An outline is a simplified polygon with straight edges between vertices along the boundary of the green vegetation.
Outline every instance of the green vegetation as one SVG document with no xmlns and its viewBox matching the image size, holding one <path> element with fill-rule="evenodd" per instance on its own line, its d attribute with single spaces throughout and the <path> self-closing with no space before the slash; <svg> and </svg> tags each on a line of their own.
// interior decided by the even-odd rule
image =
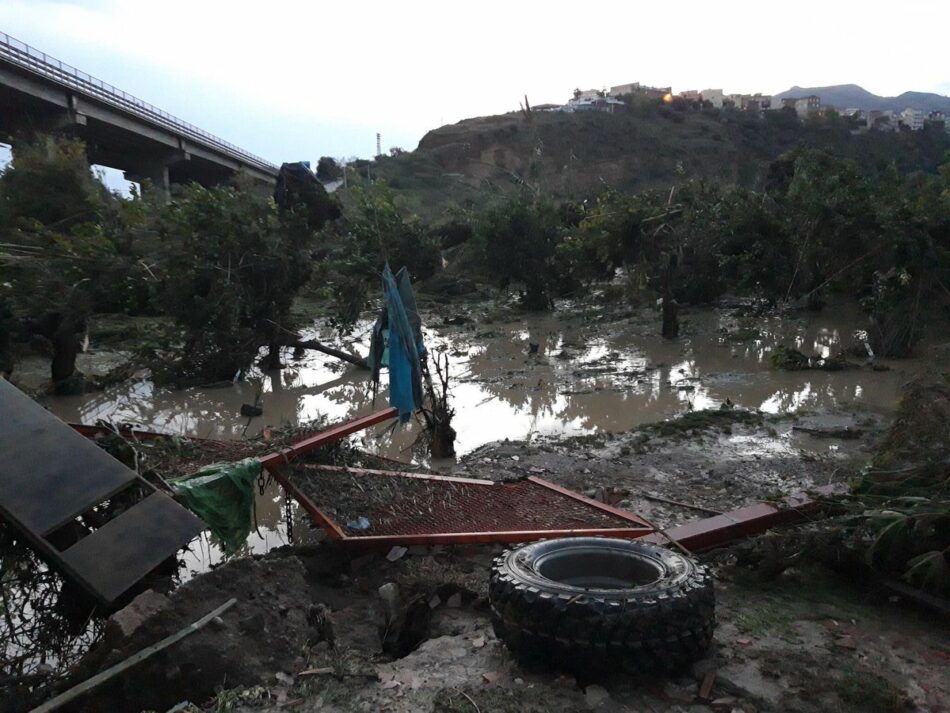
<svg viewBox="0 0 950 713">
<path fill-rule="evenodd" d="M 768 633 L 774 634 L 784 632 L 788 628 L 792 618 L 788 611 L 787 604 L 777 597 L 762 604 L 745 607 L 736 613 L 734 622 L 739 631 L 744 634 L 759 636 Z"/>
<path fill-rule="evenodd" d="M 513 281 L 523 284 L 522 304 L 528 309 L 542 310 L 550 308 L 554 290 L 559 283 L 564 287 L 563 278 L 571 276 L 560 274 L 555 263 L 556 252 L 562 241 L 560 216 L 553 205 L 543 201 L 516 200 L 504 206 L 486 212 L 479 222 L 476 231 L 487 273 L 495 276 L 500 287 L 508 287 Z"/>
<path fill-rule="evenodd" d="M 716 429 L 729 432 L 733 425 L 755 425 L 763 422 L 763 416 L 756 412 L 735 408 L 720 408 L 686 412 L 672 419 L 648 424 L 641 426 L 639 430 L 662 437 L 680 438 L 689 436 L 692 431 L 701 431 Z"/>
<path fill-rule="evenodd" d="M 372 186 L 353 188 L 349 207 L 342 219 L 327 226 L 319 238 L 326 251 L 326 260 L 321 270 L 320 279 L 329 288 L 333 309 L 331 320 L 341 332 L 349 332 L 367 303 L 367 283 L 376 281 L 387 261 L 395 270 L 406 266 L 413 280 L 421 280 L 432 276 L 440 268 L 439 239 L 426 228 L 417 217 L 406 214 L 398 208 L 389 187 L 382 181 Z"/>
<path fill-rule="evenodd" d="M 13 339 L 31 339 L 52 357 L 52 381 L 57 391 L 68 392 L 82 387 L 74 377 L 74 366 L 80 339 L 92 309 L 109 310 L 121 306 L 132 312 L 141 311 L 148 300 L 148 289 L 142 279 L 147 272 L 139 262 L 133 239 L 140 230 L 145 201 L 123 202 L 115 200 L 92 174 L 87 163 L 83 144 L 73 140 L 43 137 L 32 144 L 17 148 L 15 168 L 9 168 L 0 175 L 0 338 L 0 346 L 9 349 Z M 0 361 L 12 369 L 12 357 L 0 353 Z"/>
<path fill-rule="evenodd" d="M 599 126 L 605 117 L 503 116 L 479 152 L 514 141 L 534 147 L 525 161 L 493 160 L 517 181 L 517 189 L 496 192 L 484 211 L 477 202 L 443 203 L 439 220 L 428 224 L 405 206 L 393 167 L 446 158 L 454 151 L 471 152 L 445 138 L 464 138 L 474 129 L 466 122 L 428 135 L 418 150 L 358 164 L 342 210 L 321 191 L 307 190 L 308 174 L 280 184 L 280 205 L 243 187 L 182 187 L 168 204 L 136 196 L 125 201 L 107 193 L 90 172 L 79 142 L 48 137 L 16 149 L 16 161 L 0 178 L 0 233 L 4 242 L 0 286 L 0 367 L 9 369 L 11 341 L 46 340 L 54 359 L 53 381 L 62 392 L 83 388 L 73 369 L 79 340 L 93 311 L 168 316 L 175 326 L 151 351 L 162 356 L 159 374 L 178 384 L 226 379 L 247 368 L 260 349 L 294 341 L 290 304 L 308 279 L 341 334 L 352 329 L 384 264 L 408 268 L 415 281 L 440 274 L 446 255 L 450 268 L 439 281 L 475 280 L 518 289 L 525 309 L 552 309 L 556 297 L 581 294 L 595 283 L 623 278 L 622 298 L 641 304 L 664 298 L 664 335 L 675 335 L 677 304 L 703 304 L 730 294 L 748 295 L 778 304 L 818 308 L 833 291 L 859 297 L 869 317 L 868 341 L 877 356 L 907 356 L 925 331 L 927 312 L 946 302 L 950 273 L 950 161 L 934 173 L 903 173 L 904 158 L 923 168 L 938 168 L 937 158 L 920 151 L 944 147 L 940 137 L 852 137 L 847 126 L 831 117 L 802 126 L 783 112 L 772 112 L 764 119 L 731 112 L 655 107 L 646 102 L 607 127 L 610 141 L 625 147 L 623 130 L 644 131 L 652 139 L 674 130 L 661 125 L 675 115 L 701 134 L 725 130 L 766 139 L 770 147 L 803 135 L 833 148 L 872 139 L 890 147 L 890 163 L 868 167 L 867 155 L 853 161 L 820 149 L 796 147 L 761 169 L 756 190 L 733 180 L 699 178 L 680 160 L 672 171 L 672 188 L 631 191 L 614 184 L 571 200 L 546 174 L 554 154 L 568 173 L 590 163 L 561 155 L 564 144 Z M 324 159 L 322 172 L 333 172 L 335 163 Z"/>
<path fill-rule="evenodd" d="M 848 671 L 837 682 L 835 688 L 836 692 L 842 701 L 862 713 L 897 713 L 911 708 L 911 702 L 905 692 L 886 679 L 879 675 L 868 671 Z"/>
<path fill-rule="evenodd" d="M 751 112 L 692 108 L 685 106 L 664 107 L 658 102 L 639 100 L 629 112 L 615 114 L 530 112 L 530 120 L 519 113 L 469 119 L 430 131 L 421 141 L 417 150 L 393 157 L 385 156 L 363 164 L 350 176 L 356 180 L 385 179 L 406 209 L 432 222 L 442 221 L 445 209 L 453 207 L 480 213 L 524 192 L 526 184 L 552 201 L 588 199 L 608 186 L 625 193 L 658 190 L 666 193 L 684 178 L 761 191 L 767 188 L 769 165 L 781 155 L 800 146 L 819 148 L 856 164 L 863 175 L 876 176 L 894 166 L 901 174 L 914 171 L 935 172 L 950 144 L 950 138 L 938 129 L 915 132 L 853 134 L 847 120 L 833 115 L 816 117 L 804 123 L 793 112 L 770 111 L 761 116 Z"/>
<path fill-rule="evenodd" d="M 316 243 L 316 231 L 336 209 L 326 202 L 299 200 L 279 210 L 273 201 L 242 185 L 207 189 L 196 185 L 181 187 L 170 202 L 134 196 L 127 201 L 109 193 L 90 171 L 81 142 L 44 136 L 34 142 L 17 146 L 14 163 L 0 175 L 0 347 L 0 365 L 12 370 L 12 343 L 28 341 L 51 354 L 53 387 L 59 392 L 77 392 L 89 387 L 74 365 L 92 313 L 166 316 L 169 328 L 148 336 L 155 374 L 179 384 L 229 379 L 249 366 L 262 345 L 274 345 L 288 323 L 291 303 L 311 272 L 310 251 Z"/>
</svg>

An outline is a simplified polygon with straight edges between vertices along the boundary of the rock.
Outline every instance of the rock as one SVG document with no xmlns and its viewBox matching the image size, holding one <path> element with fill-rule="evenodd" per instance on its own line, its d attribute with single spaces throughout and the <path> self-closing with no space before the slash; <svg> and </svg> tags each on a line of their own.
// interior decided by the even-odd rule
<svg viewBox="0 0 950 713">
<path fill-rule="evenodd" d="M 106 625 L 106 636 L 113 636 L 121 638 L 128 638 L 136 630 L 150 617 L 168 607 L 169 599 L 165 596 L 150 589 L 136 596 L 128 605 L 111 616 Z"/>
<path fill-rule="evenodd" d="M 396 561 L 400 559 L 408 552 L 408 548 L 400 546 L 393 546 L 389 552 L 386 557 L 388 561 L 392 562 Z"/>
<path fill-rule="evenodd" d="M 257 405 L 247 404 L 242 404 L 240 411 L 240 415 L 247 417 L 257 417 L 263 415 L 263 408 Z"/>
<path fill-rule="evenodd" d="M 720 711 L 731 711 L 737 702 L 736 697 L 726 696 L 712 700 L 709 705 L 715 710 Z"/>
<path fill-rule="evenodd" d="M 842 636 L 834 641 L 835 646 L 842 649 L 851 650 L 855 650 L 857 647 L 853 637 L 849 636 Z"/>
<path fill-rule="evenodd" d="M 459 608 L 461 605 L 461 593 L 457 592 L 449 597 L 446 601 L 446 606 L 450 608 Z"/>
<path fill-rule="evenodd" d="M 588 708 L 594 710 L 603 707 L 605 708 L 610 698 L 609 692 L 601 686 L 597 685 L 591 685 L 586 687 L 585 692 L 585 701 Z"/>
</svg>

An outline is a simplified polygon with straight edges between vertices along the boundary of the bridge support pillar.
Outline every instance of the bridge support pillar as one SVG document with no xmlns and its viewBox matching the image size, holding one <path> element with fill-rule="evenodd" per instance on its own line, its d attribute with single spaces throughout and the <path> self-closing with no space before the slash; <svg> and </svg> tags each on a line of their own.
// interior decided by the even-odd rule
<svg viewBox="0 0 950 713">
<path fill-rule="evenodd" d="M 123 174 L 126 180 L 139 183 L 143 192 L 151 190 L 160 192 L 159 195 L 165 200 L 170 199 L 170 177 L 168 164 L 163 160 L 157 160 L 138 166 L 134 169 L 124 171 Z"/>
</svg>

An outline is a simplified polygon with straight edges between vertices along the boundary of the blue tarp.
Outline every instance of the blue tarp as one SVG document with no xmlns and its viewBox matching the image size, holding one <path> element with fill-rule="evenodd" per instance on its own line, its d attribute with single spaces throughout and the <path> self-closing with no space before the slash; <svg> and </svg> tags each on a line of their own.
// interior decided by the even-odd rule
<svg viewBox="0 0 950 713">
<path fill-rule="evenodd" d="M 407 271 L 404 267 L 394 276 L 387 263 L 382 274 L 385 308 L 374 326 L 369 360 L 374 383 L 378 384 L 380 368 L 387 365 L 389 371 L 390 405 L 398 409 L 401 422 L 407 422 L 415 410 L 421 407 L 423 398 L 422 388 L 421 357 L 426 354 L 422 338 L 421 324 Z"/>
</svg>

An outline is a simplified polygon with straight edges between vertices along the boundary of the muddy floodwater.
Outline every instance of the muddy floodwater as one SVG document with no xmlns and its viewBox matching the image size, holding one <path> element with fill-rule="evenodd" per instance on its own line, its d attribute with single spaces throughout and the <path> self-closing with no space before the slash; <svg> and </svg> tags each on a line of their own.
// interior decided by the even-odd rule
<svg viewBox="0 0 950 713">
<path fill-rule="evenodd" d="M 769 356 L 778 344 L 791 345 L 809 355 L 827 356 L 857 342 L 853 335 L 865 324 L 859 309 L 849 305 L 814 314 L 759 318 L 750 326 L 740 326 L 731 310 L 692 310 L 685 314 L 680 340 L 663 340 L 657 333 L 657 319 L 650 311 L 607 323 L 586 320 L 582 312 L 568 316 L 531 314 L 515 319 L 450 326 L 442 324 L 447 314 L 427 313 L 426 341 L 429 348 L 449 352 L 458 454 L 463 455 L 486 443 L 504 439 L 530 439 L 536 435 L 581 435 L 601 431 L 618 432 L 694 409 L 714 408 L 729 400 L 737 406 L 773 413 L 845 408 L 887 410 L 894 404 L 899 384 L 925 364 L 928 358 L 888 362 L 891 371 L 787 372 L 771 369 Z M 283 371 L 251 374 L 246 381 L 225 387 L 167 391 L 146 380 L 128 382 L 99 393 L 47 399 L 48 406 L 64 420 L 88 423 L 104 420 L 172 434 L 229 439 L 255 434 L 269 426 L 304 424 L 322 415 L 332 422 L 355 417 L 387 405 L 385 387 L 374 400 L 366 373 L 312 351 L 298 360 L 287 351 Z M 376 428 L 359 437 L 363 448 L 405 462 L 425 457 L 410 448 L 418 433 L 411 425 L 402 429 Z M 255 402 L 259 394 L 264 416 L 250 420 L 239 415 L 241 404 Z M 333 335 L 316 325 L 309 333 L 330 340 Z M 365 354 L 369 343 L 365 338 L 353 346 Z M 356 333 L 368 333 L 369 323 L 362 323 Z"/>
<path fill-rule="evenodd" d="M 836 372 L 814 371 L 786 372 L 772 369 L 769 356 L 777 345 L 793 346 L 808 355 L 827 356 L 859 342 L 854 336 L 866 322 L 856 305 L 828 308 L 822 312 L 739 319 L 732 309 L 690 310 L 683 315 L 681 337 L 671 342 L 658 335 L 659 316 L 651 309 L 605 318 L 602 310 L 573 309 L 550 315 L 528 314 L 493 318 L 490 304 L 455 312 L 455 308 L 423 309 L 427 347 L 448 352 L 459 457 L 489 442 L 624 431 L 691 410 L 714 408 L 726 402 L 771 413 L 848 411 L 886 413 L 896 402 L 900 384 L 935 359 L 926 344 L 919 359 L 887 362 L 887 372 L 863 368 Z M 374 397 L 364 372 L 312 351 L 298 359 L 287 350 L 283 371 L 250 374 L 247 380 L 230 386 L 176 391 L 159 388 L 145 378 L 84 396 L 48 398 L 46 404 L 64 420 L 87 423 L 103 420 L 171 434 L 229 439 L 255 434 L 269 426 L 304 424 L 321 416 L 332 422 L 351 418 L 388 405 L 385 389 Z M 249 552 L 263 552 L 287 542 L 283 495 L 273 484 L 257 498 L 257 529 L 248 540 Z M 402 428 L 376 427 L 354 437 L 360 448 L 401 461 L 426 462 L 423 450 L 413 447 L 419 429 L 413 424 Z M 188 568 L 199 572 L 222 557 L 217 547 L 206 542 L 193 548 Z M 370 321 L 359 324 L 352 348 L 366 354 Z M 265 415 L 251 420 L 240 415 L 240 406 L 259 399 Z M 305 542 L 315 536 L 299 516 L 294 541 Z M 330 341 L 333 333 L 317 323 L 306 334 Z"/>
</svg>

